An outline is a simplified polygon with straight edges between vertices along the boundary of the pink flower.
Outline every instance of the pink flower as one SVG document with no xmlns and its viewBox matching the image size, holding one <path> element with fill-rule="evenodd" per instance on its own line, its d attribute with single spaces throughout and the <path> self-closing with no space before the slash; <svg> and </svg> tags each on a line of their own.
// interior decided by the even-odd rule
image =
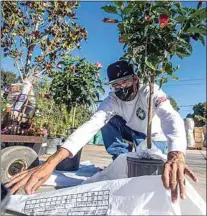
<svg viewBox="0 0 207 216">
<path fill-rule="evenodd" d="M 60 69 L 62 68 L 62 65 L 61 64 L 57 64 L 57 68 Z"/>
<path fill-rule="evenodd" d="M 99 68 L 102 68 L 103 67 L 101 63 L 98 62 L 94 64 Z"/>
</svg>

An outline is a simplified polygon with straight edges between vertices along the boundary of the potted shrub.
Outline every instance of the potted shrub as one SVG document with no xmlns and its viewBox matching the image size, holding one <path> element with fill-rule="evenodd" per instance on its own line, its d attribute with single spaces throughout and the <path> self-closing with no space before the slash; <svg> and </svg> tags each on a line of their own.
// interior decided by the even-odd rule
<svg viewBox="0 0 207 216">
<path fill-rule="evenodd" d="M 131 61 L 137 68 L 137 73 L 144 83 L 148 84 L 150 88 L 149 106 L 148 113 L 147 140 L 147 146 L 150 150 L 152 142 L 151 137 L 152 113 L 152 105 L 154 85 L 155 82 L 159 82 L 161 87 L 163 83 L 166 83 L 168 76 L 175 80 L 179 79 L 173 73 L 180 67 L 178 66 L 174 67 L 171 61 L 174 56 L 176 56 L 182 59 L 185 57 L 190 56 L 192 52 L 192 48 L 191 44 L 192 40 L 201 41 L 204 45 L 204 38 L 206 34 L 206 9 L 201 7 L 203 2 L 199 2 L 197 8 L 187 7 L 183 7 L 180 2 L 171 2 L 127 1 L 120 2 L 115 0 L 112 5 L 107 5 L 102 8 L 106 13 L 115 14 L 117 19 L 104 18 L 103 22 L 110 23 L 116 23 L 119 31 L 119 42 L 124 44 L 125 55 L 121 58 Z M 153 174 L 154 172 L 159 175 L 160 163 L 157 161 L 142 159 L 144 160 L 133 159 L 132 162 L 138 165 L 138 170 L 143 170 L 139 175 Z M 144 174 L 144 170 L 150 171 Z M 134 173 L 136 176 L 138 173 Z"/>
<path fill-rule="evenodd" d="M 63 54 L 70 52 L 76 48 L 81 49 L 80 42 L 87 39 L 87 31 L 77 23 L 76 11 L 80 3 L 68 1 L 67 2 L 59 1 L 5 1 L 1 3 L 2 21 L 2 29 L 1 44 L 5 58 L 11 58 L 19 73 L 19 76 L 22 81 L 26 79 L 30 80 L 33 85 L 41 78 L 44 76 L 52 77 L 55 72 L 61 69 L 61 65 L 59 62 L 63 60 Z M 42 113 L 40 118 L 36 120 L 35 124 L 39 124 L 40 130 L 44 123 L 49 129 L 50 134 L 56 135 L 62 127 L 56 127 L 58 124 L 49 124 L 44 120 L 49 120 L 50 123 L 58 118 L 59 107 L 53 108 L 54 103 L 48 104 L 46 100 L 39 101 L 40 103 L 45 104 L 50 108 L 54 109 L 55 114 L 44 116 L 43 112 L 44 108 L 41 111 Z M 30 134 L 39 133 L 31 128 L 29 132 Z M 42 106 L 38 104 L 40 108 Z"/>
<path fill-rule="evenodd" d="M 72 112 L 72 126 L 70 129 L 70 133 L 74 132 L 76 126 L 77 118 L 76 120 L 77 110 L 81 107 L 90 108 L 94 104 L 96 100 L 99 100 L 99 92 L 104 93 L 104 90 L 102 86 L 102 82 L 100 78 L 100 74 L 99 70 L 101 69 L 102 65 L 99 63 L 94 64 L 87 61 L 78 57 L 71 57 L 70 55 L 66 55 L 61 63 L 63 66 L 63 70 L 55 74 L 51 84 L 51 91 L 53 94 L 54 101 L 58 104 L 64 104 L 69 112 Z M 76 156 L 72 159 L 68 158 L 63 161 L 58 165 L 57 169 L 68 170 L 74 169 L 78 169 L 79 165 L 81 149 Z"/>
</svg>

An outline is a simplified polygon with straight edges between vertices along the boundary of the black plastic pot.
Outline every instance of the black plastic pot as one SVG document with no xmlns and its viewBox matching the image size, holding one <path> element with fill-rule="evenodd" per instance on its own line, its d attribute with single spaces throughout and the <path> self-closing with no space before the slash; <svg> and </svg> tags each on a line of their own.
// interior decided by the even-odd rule
<svg viewBox="0 0 207 216">
<path fill-rule="evenodd" d="M 71 128 L 67 130 L 67 134 L 70 135 L 78 128 Z"/>
<path fill-rule="evenodd" d="M 65 171 L 75 171 L 79 169 L 80 161 L 82 150 L 82 149 L 72 158 L 67 158 L 65 159 L 56 166 L 56 170 Z M 71 134 L 77 129 L 75 128 L 71 128 L 70 131 Z M 62 145 L 57 145 L 57 151 L 61 146 Z"/>
<path fill-rule="evenodd" d="M 63 171 L 75 171 L 79 169 L 80 161 L 82 150 L 82 149 L 72 158 L 67 158 L 65 159 L 56 166 L 56 170 Z M 57 148 L 57 150 L 62 146 L 60 145 L 58 145 Z"/>
<path fill-rule="evenodd" d="M 127 157 L 128 172 L 128 176 L 129 178 L 134 177 L 142 176 L 147 175 L 161 175 L 164 163 L 162 160 L 148 159 L 143 159 L 132 157 Z"/>
</svg>

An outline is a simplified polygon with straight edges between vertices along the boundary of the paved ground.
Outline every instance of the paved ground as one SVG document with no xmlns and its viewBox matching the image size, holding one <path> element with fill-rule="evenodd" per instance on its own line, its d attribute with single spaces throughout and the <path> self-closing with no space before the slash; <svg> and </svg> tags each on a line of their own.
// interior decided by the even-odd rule
<svg viewBox="0 0 207 216">
<path fill-rule="evenodd" d="M 206 202 L 206 161 L 206 151 L 196 150 L 188 150 L 187 152 L 187 156 L 186 160 L 187 164 L 196 175 L 198 177 L 199 181 L 200 182 L 195 183 L 191 181 L 192 184 L 200 195 Z"/>
<path fill-rule="evenodd" d="M 197 176 L 199 178 L 199 182 L 198 183 L 194 183 L 191 181 L 192 184 L 205 201 L 206 201 L 206 151 L 194 150 L 188 150 L 187 153 L 187 159 L 186 157 L 187 164 Z M 111 157 L 105 150 L 103 146 L 89 145 L 88 145 L 84 147 L 81 158 L 81 161 L 90 160 L 92 164 L 94 164 L 99 167 L 103 167 L 106 166 L 112 162 Z M 37 192 L 49 191 L 57 189 L 57 188 L 46 186 L 40 188 Z M 4 214 L 7 215 L 17 215 L 19 214 L 9 212 L 11 213 Z M 46 159 L 49 155 L 45 155 L 42 159 Z M 24 193 L 21 189 L 18 193 Z"/>
</svg>

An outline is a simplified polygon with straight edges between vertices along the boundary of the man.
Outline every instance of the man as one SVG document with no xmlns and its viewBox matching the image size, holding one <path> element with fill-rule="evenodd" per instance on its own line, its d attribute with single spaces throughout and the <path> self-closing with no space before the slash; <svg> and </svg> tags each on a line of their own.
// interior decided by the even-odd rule
<svg viewBox="0 0 207 216">
<path fill-rule="evenodd" d="M 112 88 L 112 93 L 105 99 L 91 119 L 76 130 L 65 142 L 62 147 L 43 164 L 29 170 L 24 171 L 16 175 L 6 186 L 11 187 L 11 193 L 13 193 L 21 187 L 25 185 L 24 189 L 26 193 L 30 194 L 36 191 L 49 177 L 59 162 L 68 157 L 72 157 L 102 128 L 103 139 L 107 151 L 114 159 L 120 154 L 128 152 L 132 150 L 131 146 L 127 143 L 123 143 L 122 139 L 133 141 L 138 144 L 146 138 L 147 118 L 149 91 L 149 86 L 143 86 L 139 80 L 138 76 L 134 74 L 132 66 L 125 61 L 117 61 L 108 67 L 107 72 L 110 84 Z M 153 116 L 159 116 L 162 129 L 168 141 L 168 160 L 165 164 L 162 177 L 163 183 L 166 188 L 171 190 L 172 201 L 175 202 L 178 196 L 178 186 L 180 189 L 180 196 L 183 200 L 186 194 L 185 187 L 185 174 L 189 175 L 194 181 L 198 181 L 196 177 L 187 167 L 185 163 L 186 139 L 184 125 L 183 121 L 179 115 L 172 107 L 167 99 L 165 94 L 155 84 L 153 103 Z M 163 145 L 154 143 L 164 151 Z M 156 141 L 156 135 L 152 138 Z"/>
</svg>

